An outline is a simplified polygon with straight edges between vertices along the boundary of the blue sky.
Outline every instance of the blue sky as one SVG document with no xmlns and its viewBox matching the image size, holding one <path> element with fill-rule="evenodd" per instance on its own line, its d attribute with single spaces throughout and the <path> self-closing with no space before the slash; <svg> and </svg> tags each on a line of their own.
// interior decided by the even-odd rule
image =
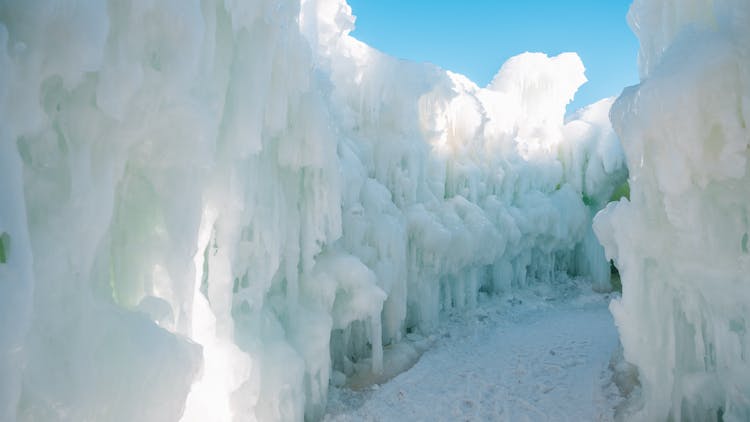
<svg viewBox="0 0 750 422">
<path fill-rule="evenodd" d="M 426 61 L 465 75 L 481 86 L 486 86 L 506 59 L 526 51 L 539 51 L 552 55 L 569 51 L 577 52 L 586 66 L 586 75 L 589 80 L 577 93 L 575 101 L 567 109 L 572 110 L 606 97 L 619 94 L 623 87 L 638 83 L 637 60 L 638 42 L 626 23 L 626 14 L 631 0 L 352 0 L 348 0 L 357 19 L 353 36 L 384 52 L 397 57 L 421 62 Z"/>
</svg>

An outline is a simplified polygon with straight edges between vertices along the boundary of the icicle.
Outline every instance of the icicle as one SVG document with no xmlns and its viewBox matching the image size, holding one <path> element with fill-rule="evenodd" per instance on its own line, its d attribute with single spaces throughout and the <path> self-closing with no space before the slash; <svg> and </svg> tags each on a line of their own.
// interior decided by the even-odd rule
<svg viewBox="0 0 750 422">
<path fill-rule="evenodd" d="M 379 312 L 370 317 L 370 341 L 372 349 L 372 372 L 375 374 L 382 374 L 383 370 L 383 358 L 382 335 L 382 329 L 380 316 Z"/>
</svg>

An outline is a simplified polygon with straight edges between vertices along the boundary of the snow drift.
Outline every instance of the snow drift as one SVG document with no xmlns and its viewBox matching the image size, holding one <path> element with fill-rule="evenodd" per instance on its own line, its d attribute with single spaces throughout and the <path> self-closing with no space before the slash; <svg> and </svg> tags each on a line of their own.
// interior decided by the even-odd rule
<svg viewBox="0 0 750 422">
<path fill-rule="evenodd" d="M 0 420 L 301 420 L 321 417 L 330 379 L 383 370 L 383 349 L 403 341 L 405 333 L 429 333 L 443 309 L 475 307 L 479 293 L 502 294 L 538 283 L 554 283 L 556 271 L 591 277 L 596 288 L 609 288 L 609 266 L 591 230 L 591 218 L 626 176 L 624 157 L 607 118 L 611 99 L 594 104 L 564 122 L 565 107 L 585 78 L 577 55 L 524 54 L 507 62 L 487 89 L 429 64 L 408 63 L 383 55 L 349 36 L 354 20 L 346 3 L 337 0 L 179 1 L 34 1 L 0 2 L 0 374 Z"/>
<path fill-rule="evenodd" d="M 596 231 L 610 257 L 614 258 L 622 276 L 623 296 L 611 306 L 620 333 L 626 359 L 638 367 L 642 389 L 631 405 L 629 417 L 635 420 L 750 420 L 750 338 L 746 329 L 750 322 L 748 276 L 750 267 L 748 210 L 750 205 L 748 154 L 750 111 L 750 3 L 744 0 L 690 1 L 635 0 L 628 18 L 641 43 L 640 60 L 641 84 L 626 89 L 611 110 L 612 122 L 623 142 L 630 172 L 630 198 L 608 207 L 595 220 Z"/>
</svg>

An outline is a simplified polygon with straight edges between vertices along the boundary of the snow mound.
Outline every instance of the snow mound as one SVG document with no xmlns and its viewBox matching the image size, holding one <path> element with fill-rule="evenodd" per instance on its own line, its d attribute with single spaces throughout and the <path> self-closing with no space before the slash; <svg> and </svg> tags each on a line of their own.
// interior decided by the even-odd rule
<svg viewBox="0 0 750 422">
<path fill-rule="evenodd" d="M 748 208 L 750 204 L 748 157 L 750 110 L 750 3 L 744 0 L 690 1 L 636 0 L 630 8 L 629 22 L 641 41 L 640 62 L 641 84 L 625 90 L 611 110 L 612 122 L 622 140 L 630 171 L 630 199 L 610 206 L 595 219 L 596 233 L 620 269 L 624 295 L 610 306 L 621 335 L 625 359 L 638 367 L 642 391 L 629 410 L 631 420 L 750 420 L 750 340 L 746 328 L 750 323 L 748 273 L 750 266 Z"/>
<path fill-rule="evenodd" d="M 592 216 L 626 177 L 625 162 L 607 117 L 611 102 L 605 99 L 564 122 L 564 108 L 585 78 L 577 55 L 524 54 L 505 64 L 489 88 L 480 88 L 464 77 L 427 64 L 410 63 L 389 57 L 348 36 L 354 20 L 347 3 L 338 0 L 178 1 L 137 0 L 122 2 L 38 0 L 0 3 L 0 374 L 0 420 L 296 420 L 321 418 L 332 372 L 338 384 L 364 371 L 388 373 L 383 347 L 393 349 L 407 333 L 430 333 L 443 310 L 474 308 L 480 290 L 499 295 L 540 283 L 552 283 L 556 272 L 591 276 L 597 289 L 609 289 L 609 266 L 590 228 Z"/>
</svg>

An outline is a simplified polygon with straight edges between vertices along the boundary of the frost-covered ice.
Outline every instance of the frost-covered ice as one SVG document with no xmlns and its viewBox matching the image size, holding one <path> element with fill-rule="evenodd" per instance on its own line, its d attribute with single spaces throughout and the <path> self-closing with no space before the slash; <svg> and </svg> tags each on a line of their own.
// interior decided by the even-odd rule
<svg viewBox="0 0 750 422">
<path fill-rule="evenodd" d="M 635 0 L 628 19 L 640 40 L 640 85 L 627 88 L 612 108 L 612 122 L 623 143 L 630 171 L 630 200 L 611 205 L 596 218 L 595 229 L 609 256 L 614 258 L 622 276 L 623 296 L 611 306 L 621 337 L 625 359 L 638 367 L 641 390 L 634 392 L 627 419 L 650 421 L 661 420 L 750 421 L 750 309 L 750 262 L 748 210 L 750 206 L 750 176 L 748 172 L 750 107 L 750 3 L 745 0 L 699 0 L 693 1 Z"/>
<path fill-rule="evenodd" d="M 482 89 L 461 75 L 388 57 L 349 36 L 354 18 L 341 0 L 177 1 L 91 1 L 31 0 L 0 3 L 0 420 L 299 420 L 323 416 L 331 373 L 338 382 L 392 372 L 382 348 L 398 346 L 407 333 L 429 334 L 436 328 L 441 312 L 476 308 L 479 290 L 498 296 L 552 281 L 559 272 L 590 277 L 597 290 L 609 288 L 609 266 L 591 230 L 591 218 L 626 176 L 624 157 L 607 118 L 612 100 L 603 100 L 564 121 L 565 106 L 585 79 L 582 61 L 571 52 L 554 57 L 529 53 L 508 60 L 488 87 Z"/>
</svg>

